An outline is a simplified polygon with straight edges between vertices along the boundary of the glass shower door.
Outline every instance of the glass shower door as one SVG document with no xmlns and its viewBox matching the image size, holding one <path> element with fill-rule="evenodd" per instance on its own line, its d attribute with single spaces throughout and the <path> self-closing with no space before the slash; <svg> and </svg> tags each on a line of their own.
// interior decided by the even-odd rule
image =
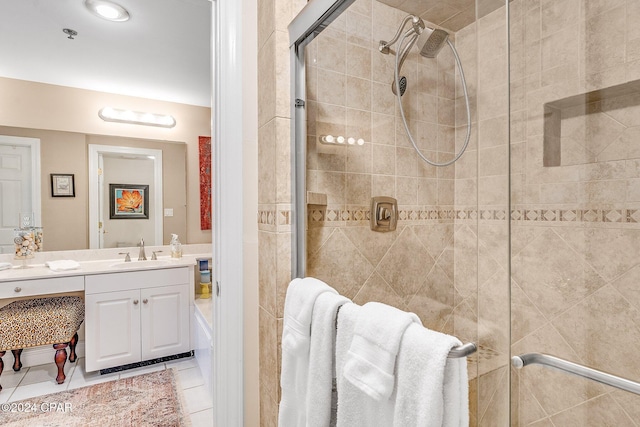
<svg viewBox="0 0 640 427">
<path fill-rule="evenodd" d="M 640 249 L 640 210 L 640 152 L 637 148 L 640 123 L 640 32 L 636 23 L 640 18 L 640 4 L 636 1 L 601 2 L 592 0 L 534 1 L 515 0 L 509 3 L 510 65 L 511 261 L 511 354 L 543 353 L 640 382 Z M 525 426 L 634 426 L 640 414 L 640 396 L 540 366 L 526 366 L 520 370 L 512 369 L 512 425 Z"/>
</svg>

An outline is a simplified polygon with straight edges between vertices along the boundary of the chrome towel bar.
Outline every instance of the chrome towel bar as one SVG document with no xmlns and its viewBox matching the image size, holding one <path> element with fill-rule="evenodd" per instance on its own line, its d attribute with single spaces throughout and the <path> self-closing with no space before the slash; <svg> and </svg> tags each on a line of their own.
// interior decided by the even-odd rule
<svg viewBox="0 0 640 427">
<path fill-rule="evenodd" d="M 477 351 L 477 347 L 475 343 L 467 343 L 457 347 L 452 348 L 449 353 L 447 357 L 450 358 L 460 358 L 469 356 Z"/>
<path fill-rule="evenodd" d="M 519 369 L 525 366 L 533 364 L 537 364 L 557 369 L 561 371 L 604 384 L 636 394 L 640 395 L 640 383 L 610 374 L 549 355 L 537 353 L 528 353 L 517 356 L 513 356 L 511 360 L 514 367 Z"/>
</svg>

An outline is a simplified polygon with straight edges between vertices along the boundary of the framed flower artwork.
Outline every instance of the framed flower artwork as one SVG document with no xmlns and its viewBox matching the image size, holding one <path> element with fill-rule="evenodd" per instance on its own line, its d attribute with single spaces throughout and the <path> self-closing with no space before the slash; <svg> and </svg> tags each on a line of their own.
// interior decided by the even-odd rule
<svg viewBox="0 0 640 427">
<path fill-rule="evenodd" d="M 149 185 L 119 184 L 109 184 L 110 219 L 149 219 Z"/>
</svg>

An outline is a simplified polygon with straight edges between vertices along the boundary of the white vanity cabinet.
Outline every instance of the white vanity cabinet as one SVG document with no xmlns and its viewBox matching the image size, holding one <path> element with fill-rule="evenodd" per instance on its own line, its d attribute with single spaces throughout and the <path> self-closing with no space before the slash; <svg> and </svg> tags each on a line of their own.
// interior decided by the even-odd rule
<svg viewBox="0 0 640 427">
<path fill-rule="evenodd" d="M 157 358 L 190 351 L 190 318 L 189 267 L 93 275 L 85 276 L 85 326 L 86 336 L 92 338 L 86 342 L 86 371 L 93 371 Z"/>
</svg>

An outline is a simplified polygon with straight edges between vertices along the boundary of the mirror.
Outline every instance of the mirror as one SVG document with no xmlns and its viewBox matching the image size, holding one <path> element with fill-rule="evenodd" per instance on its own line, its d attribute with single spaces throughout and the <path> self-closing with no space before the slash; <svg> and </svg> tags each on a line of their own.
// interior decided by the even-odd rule
<svg viewBox="0 0 640 427">
<path fill-rule="evenodd" d="M 210 3 L 205 0 L 160 0 L 153 2 L 119 1 L 122 6 L 133 9 L 131 22 L 119 23 L 117 35 L 112 35 L 110 23 L 94 22 L 95 18 L 82 9 L 82 2 L 66 0 L 55 2 L 0 0 L 0 13 L 11 17 L 15 25 L 8 23 L 0 29 L 0 37 L 10 33 L 17 46 L 0 45 L 0 55 L 5 59 L 0 70 L 0 118 L 0 135 L 40 139 L 41 159 L 40 172 L 41 224 L 44 229 L 44 250 L 86 249 L 90 247 L 89 228 L 90 220 L 88 150 L 90 144 L 163 150 L 162 191 L 162 241 L 168 245 L 171 233 L 178 233 L 183 243 L 211 243 L 211 230 L 201 230 L 199 137 L 211 135 L 210 82 Z M 176 119 L 177 125 L 171 129 L 101 121 L 97 113 L 104 106 L 170 115 Z M 74 174 L 75 197 L 52 197 L 51 174 Z M 61 30 L 64 25 L 77 25 L 77 40 L 68 40 Z M 141 47 L 139 39 L 160 44 L 154 49 Z M 200 70 L 206 79 L 190 77 L 186 70 Z M 159 20 L 150 24 L 142 21 L 147 15 Z M 185 52 L 195 55 L 198 59 L 179 56 Z M 178 27 L 186 23 L 193 27 L 183 31 Z M 174 19 L 178 15 L 186 15 L 195 19 Z M 113 239 L 122 244 L 132 239 Z"/>
</svg>

